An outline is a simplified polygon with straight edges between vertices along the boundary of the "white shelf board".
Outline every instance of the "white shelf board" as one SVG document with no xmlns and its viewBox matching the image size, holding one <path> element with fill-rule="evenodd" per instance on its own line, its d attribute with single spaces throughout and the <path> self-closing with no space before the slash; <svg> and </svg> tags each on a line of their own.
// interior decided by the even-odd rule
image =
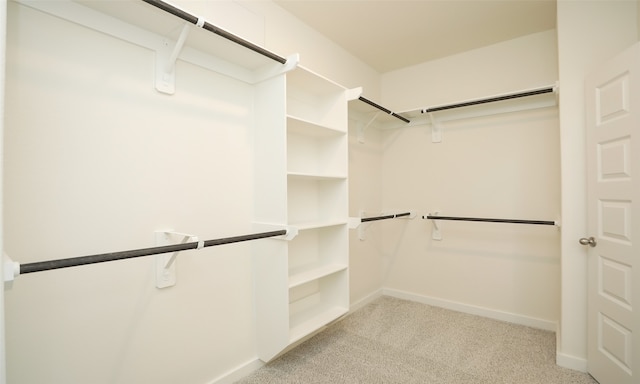
<svg viewBox="0 0 640 384">
<path fill-rule="evenodd" d="M 329 264 L 331 265 L 326 265 L 294 274 L 289 277 L 289 289 L 323 277 L 328 276 L 334 273 L 345 270 L 349 267 L 344 264 Z"/>
<path fill-rule="evenodd" d="M 326 180 L 333 180 L 338 181 L 347 179 L 347 175 L 339 174 L 320 174 L 300 172 L 288 172 L 288 177 L 303 180 L 305 179 L 310 180 L 317 180 L 321 181 Z"/>
<path fill-rule="evenodd" d="M 307 135 L 321 137 L 346 135 L 346 131 L 322 125 L 304 118 L 291 114 L 287 114 L 288 123 L 287 126 L 289 131 L 294 133 Z"/>
<path fill-rule="evenodd" d="M 295 227 L 300 231 L 317 229 L 335 226 L 342 225 L 346 225 L 348 222 L 348 218 L 343 219 L 327 220 L 322 221 L 302 222 L 293 222 L 289 223 L 290 226 Z"/>
<path fill-rule="evenodd" d="M 344 315 L 348 312 L 348 308 L 340 307 L 333 307 L 328 310 L 323 312 L 316 316 L 297 325 L 290 330 L 290 343 L 293 343 L 316 331 L 322 327 Z"/>
<path fill-rule="evenodd" d="M 299 64 L 295 71 L 292 71 L 288 77 L 291 84 L 308 90 L 314 94 L 323 95 L 343 92 L 347 89 L 339 84 L 300 65 Z"/>
</svg>

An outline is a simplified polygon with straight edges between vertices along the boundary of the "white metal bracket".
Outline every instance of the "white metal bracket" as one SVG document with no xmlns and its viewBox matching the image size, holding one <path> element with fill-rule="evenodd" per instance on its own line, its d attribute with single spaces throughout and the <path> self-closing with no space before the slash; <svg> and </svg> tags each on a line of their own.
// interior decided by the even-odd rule
<svg viewBox="0 0 640 384">
<path fill-rule="evenodd" d="M 346 97 L 347 101 L 351 101 L 357 99 L 362 95 L 363 91 L 362 87 L 357 87 L 355 88 L 351 88 L 346 90 Z"/>
<path fill-rule="evenodd" d="M 287 57 L 287 59 L 284 65 L 274 62 L 272 66 L 267 66 L 256 72 L 253 79 L 253 83 L 258 83 L 270 79 L 279 75 L 285 73 L 289 72 L 295 69 L 299 64 L 300 59 L 299 54 L 295 53 Z"/>
<path fill-rule="evenodd" d="M 350 229 L 354 229 L 358 228 L 361 224 L 362 222 L 360 217 L 349 217 L 348 220 L 348 228 Z"/>
<path fill-rule="evenodd" d="M 3 274 L 4 282 L 12 282 L 20 273 L 20 264 L 14 261 L 5 253 L 3 253 Z"/>
<path fill-rule="evenodd" d="M 358 239 L 363 242 L 366 238 L 366 229 L 370 226 L 368 225 L 363 225 L 361 221 L 361 224 L 357 227 L 358 229 Z M 360 221 L 364 216 L 365 218 L 366 213 L 363 209 L 359 211 Z"/>
<path fill-rule="evenodd" d="M 291 226 L 287 226 L 286 229 L 287 232 L 283 237 L 284 240 L 289 241 L 293 240 L 299 233 L 299 229 L 296 227 Z"/>
<path fill-rule="evenodd" d="M 432 224 L 432 239 L 434 240 L 441 241 L 442 237 L 440 229 L 440 223 L 436 220 L 431 220 Z M 434 211 L 433 214 L 434 216 L 438 216 L 440 212 L 438 211 Z"/>
<path fill-rule="evenodd" d="M 156 274 L 156 288 L 164 288 L 176 285 L 176 262 L 175 262 L 178 252 L 175 252 L 170 254 L 160 254 L 155 256 Z M 177 232 L 170 230 L 166 230 L 162 231 L 155 231 L 155 240 L 156 246 L 162 246 L 176 244 L 174 240 L 175 237 L 182 238 L 179 243 L 183 244 L 190 241 L 199 243 L 198 249 L 202 248 L 203 242 L 199 241 L 197 236 Z"/>
<path fill-rule="evenodd" d="M 156 73 L 155 86 L 158 91 L 162 93 L 171 94 L 175 94 L 175 64 L 178 56 L 184 45 L 190 31 L 190 23 L 185 23 L 178 39 L 173 47 L 171 47 L 170 41 L 165 39 L 162 43 L 161 47 L 156 51 Z"/>
<path fill-rule="evenodd" d="M 442 131 L 441 126 L 439 121 L 437 121 L 432 113 L 428 113 L 428 114 L 431 124 L 432 143 L 438 143 L 442 142 Z"/>
<path fill-rule="evenodd" d="M 271 237 L 271 239 L 280 240 L 290 241 L 297 237 L 299 233 L 299 228 L 294 226 L 287 226 L 276 224 L 261 222 L 254 222 L 252 228 L 254 231 L 263 232 L 275 231 L 284 229 L 286 230 L 286 234 L 279 236 Z"/>
<path fill-rule="evenodd" d="M 369 121 L 365 124 L 360 124 L 358 128 L 357 134 L 357 138 L 358 142 L 362 144 L 365 143 L 365 132 L 368 127 L 373 123 L 378 116 L 380 112 L 381 111 L 377 111 Z"/>
<path fill-rule="evenodd" d="M 559 229 L 561 229 L 561 219 L 559 215 L 555 221 L 554 220 L 554 225 Z"/>
</svg>

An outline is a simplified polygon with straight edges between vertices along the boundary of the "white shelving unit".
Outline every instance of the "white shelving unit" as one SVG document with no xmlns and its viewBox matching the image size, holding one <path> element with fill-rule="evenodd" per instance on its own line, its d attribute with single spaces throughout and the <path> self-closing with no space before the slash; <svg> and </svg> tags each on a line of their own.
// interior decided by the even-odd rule
<svg viewBox="0 0 640 384">
<path fill-rule="evenodd" d="M 347 89 L 302 68 L 287 74 L 287 125 L 288 223 L 301 229 L 300 234 L 289 244 L 289 343 L 296 342 L 346 313 L 349 307 L 348 270 L 348 179 L 348 139 L 347 135 L 348 113 Z"/>
<path fill-rule="evenodd" d="M 258 356 L 265 361 L 270 360 L 288 346 L 311 334 L 346 313 L 349 307 L 348 256 L 348 139 L 347 134 L 348 114 L 347 89 L 302 67 L 286 73 L 284 127 L 281 131 L 265 133 L 263 140 L 274 144 L 282 150 L 272 149 L 269 156 L 278 158 L 277 170 L 270 168 L 274 159 L 257 164 L 272 182 L 276 180 L 286 199 L 286 208 L 274 212 L 264 221 L 281 222 L 298 229 L 298 236 L 287 242 L 271 241 L 276 256 L 265 258 L 263 253 L 256 257 L 256 284 L 258 335 Z M 261 204 L 265 210 L 272 209 L 267 199 Z"/>
</svg>

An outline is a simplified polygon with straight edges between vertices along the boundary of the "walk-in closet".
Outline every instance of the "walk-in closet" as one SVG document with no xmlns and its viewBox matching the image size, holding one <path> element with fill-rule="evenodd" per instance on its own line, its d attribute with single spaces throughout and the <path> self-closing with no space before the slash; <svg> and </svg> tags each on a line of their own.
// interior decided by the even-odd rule
<svg viewBox="0 0 640 384">
<path fill-rule="evenodd" d="M 598 126 L 623 120 L 635 110 L 635 71 L 626 69 L 604 84 L 584 81 L 603 64 L 638 41 L 640 6 L 637 1 L 502 1 L 468 2 L 480 22 L 490 15 L 507 24 L 518 20 L 513 6 L 547 13 L 548 23 L 521 33 L 454 48 L 464 38 L 450 34 L 451 52 L 435 45 L 414 46 L 414 40 L 394 41 L 401 31 L 390 31 L 387 38 L 371 24 L 384 15 L 391 27 L 404 12 L 406 32 L 437 21 L 406 10 L 458 9 L 440 2 L 361 2 L 206 0 L 41 1 L 9 0 L 0 4 L 3 105 L 1 219 L 0 384 L 43 383 L 219 383 L 279 381 L 267 375 L 282 369 L 293 373 L 287 380 L 399 380 L 416 365 L 415 380 L 444 378 L 478 380 L 473 367 L 488 364 L 489 358 L 539 350 L 546 367 L 530 371 L 583 383 L 631 384 L 640 368 L 640 341 L 631 324 L 638 321 L 638 267 L 618 254 L 634 254 L 640 225 L 632 172 L 639 160 L 631 129 L 594 143 L 588 125 L 594 111 Z M 350 373 L 329 375 L 311 359 L 333 350 L 338 358 Z M 349 37 L 336 35 L 350 18 L 364 29 Z M 366 34 L 379 42 L 374 56 L 363 53 Z M 598 294 L 610 299 L 600 313 L 591 309 Z M 382 58 L 406 43 L 408 52 L 400 59 Z M 456 346 L 475 333 L 479 339 L 469 350 Z M 505 367 L 504 380 L 525 375 Z M 509 339 L 533 341 L 520 349 Z M 445 348 L 443 335 L 460 337 Z M 592 87 L 596 93 L 596 107 L 587 102 Z M 382 361 L 397 361 L 391 374 Z M 604 195 L 619 186 L 626 194 Z M 505 347 L 480 347 L 481 340 Z M 592 185 L 605 185 L 596 196 Z"/>
</svg>

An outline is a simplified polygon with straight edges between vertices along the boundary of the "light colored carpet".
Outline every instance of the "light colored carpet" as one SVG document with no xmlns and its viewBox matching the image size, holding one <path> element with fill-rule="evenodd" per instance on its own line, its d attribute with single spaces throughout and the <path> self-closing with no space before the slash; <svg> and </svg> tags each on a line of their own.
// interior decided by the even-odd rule
<svg viewBox="0 0 640 384">
<path fill-rule="evenodd" d="M 337 323 L 238 382 L 242 384 L 333 383 L 502 384 L 592 384 L 597 383 L 590 375 L 559 367 L 555 363 L 555 333 L 461 313 L 408 301 L 383 296 Z"/>
</svg>

